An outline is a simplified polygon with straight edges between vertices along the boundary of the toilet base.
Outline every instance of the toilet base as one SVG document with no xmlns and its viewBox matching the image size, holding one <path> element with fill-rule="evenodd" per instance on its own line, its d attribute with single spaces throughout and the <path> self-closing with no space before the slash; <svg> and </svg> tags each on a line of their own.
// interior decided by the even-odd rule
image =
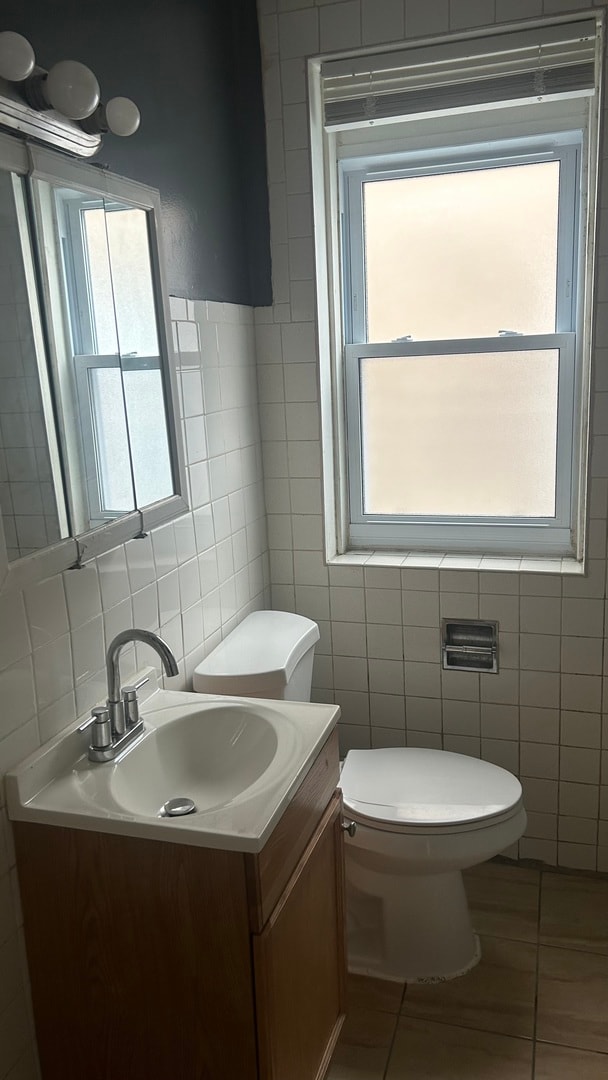
<svg viewBox="0 0 608 1080">
<path fill-rule="evenodd" d="M 400 875 L 393 877 L 359 866 L 349 868 L 347 863 L 348 937 L 348 966 L 351 971 L 386 979 L 422 983 L 447 981 L 464 974 L 477 965 L 481 955 L 479 940 L 472 927 L 461 872 L 426 875 Z"/>
<path fill-rule="evenodd" d="M 348 974 L 379 978 L 385 981 L 404 982 L 411 984 L 437 984 L 450 981 L 465 975 L 476 967 L 481 960 L 482 952 L 481 945 L 478 936 L 474 934 L 476 948 L 475 953 L 470 963 L 464 968 L 446 975 L 428 976 L 405 976 L 392 974 L 379 966 L 357 966 L 356 958 L 351 962 L 350 956 L 348 962 Z"/>
</svg>

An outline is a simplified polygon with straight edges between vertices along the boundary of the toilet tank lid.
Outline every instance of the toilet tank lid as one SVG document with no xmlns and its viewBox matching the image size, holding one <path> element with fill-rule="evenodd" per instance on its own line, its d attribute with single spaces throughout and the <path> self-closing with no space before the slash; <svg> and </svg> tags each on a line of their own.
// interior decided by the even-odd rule
<svg viewBox="0 0 608 1080">
<path fill-rule="evenodd" d="M 272 675 L 287 683 L 300 659 L 319 639 L 319 629 L 316 623 L 302 616 L 289 612 L 264 610 L 251 613 L 196 667 L 196 674 L 205 676 L 233 678 L 239 676 Z"/>
</svg>

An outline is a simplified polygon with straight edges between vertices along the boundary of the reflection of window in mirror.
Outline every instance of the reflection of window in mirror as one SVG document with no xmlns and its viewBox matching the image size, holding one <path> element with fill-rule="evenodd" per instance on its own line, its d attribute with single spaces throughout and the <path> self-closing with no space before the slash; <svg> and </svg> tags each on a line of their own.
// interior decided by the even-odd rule
<svg viewBox="0 0 608 1080">
<path fill-rule="evenodd" d="M 173 484 L 166 423 L 166 413 L 147 216 L 145 210 L 66 187 L 53 187 L 43 181 L 34 181 L 45 250 L 52 347 L 63 414 L 75 422 L 64 426 L 70 470 L 71 507 L 77 533 L 173 495 Z"/>
</svg>

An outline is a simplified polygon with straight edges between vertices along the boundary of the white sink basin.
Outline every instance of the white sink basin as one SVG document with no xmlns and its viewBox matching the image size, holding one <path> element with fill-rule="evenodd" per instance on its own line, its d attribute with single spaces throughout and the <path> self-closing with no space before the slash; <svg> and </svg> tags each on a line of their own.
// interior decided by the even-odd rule
<svg viewBox="0 0 608 1080">
<path fill-rule="evenodd" d="M 87 736 L 72 729 L 32 756 L 6 776 L 9 816 L 14 819 L 244 851 L 260 850 L 336 722 L 340 710 L 336 706 L 158 691 L 141 705 L 146 733 L 112 764 L 91 764 L 86 755 Z M 188 798 L 197 809 L 186 816 L 168 817 L 160 815 L 165 802 L 174 798 Z"/>
<path fill-rule="evenodd" d="M 158 729 L 155 738 L 144 739 L 136 753 L 128 754 L 118 768 L 111 769 L 110 788 L 115 801 L 129 813 L 156 816 L 167 799 L 184 796 L 192 800 L 199 811 L 225 806 L 237 799 L 246 798 L 252 787 L 269 769 L 277 752 L 279 740 L 275 729 L 268 718 L 244 704 L 229 702 L 189 713 Z"/>
</svg>

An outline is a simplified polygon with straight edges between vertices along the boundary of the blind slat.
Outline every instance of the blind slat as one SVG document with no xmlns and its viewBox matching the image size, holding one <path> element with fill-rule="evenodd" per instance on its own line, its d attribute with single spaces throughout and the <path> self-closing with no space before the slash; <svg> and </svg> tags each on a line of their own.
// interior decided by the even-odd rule
<svg viewBox="0 0 608 1080">
<path fill-rule="evenodd" d="M 333 128 L 377 120 L 511 101 L 595 92 L 596 21 L 583 21 L 460 41 L 325 62 L 321 69 L 326 125 Z"/>
</svg>

